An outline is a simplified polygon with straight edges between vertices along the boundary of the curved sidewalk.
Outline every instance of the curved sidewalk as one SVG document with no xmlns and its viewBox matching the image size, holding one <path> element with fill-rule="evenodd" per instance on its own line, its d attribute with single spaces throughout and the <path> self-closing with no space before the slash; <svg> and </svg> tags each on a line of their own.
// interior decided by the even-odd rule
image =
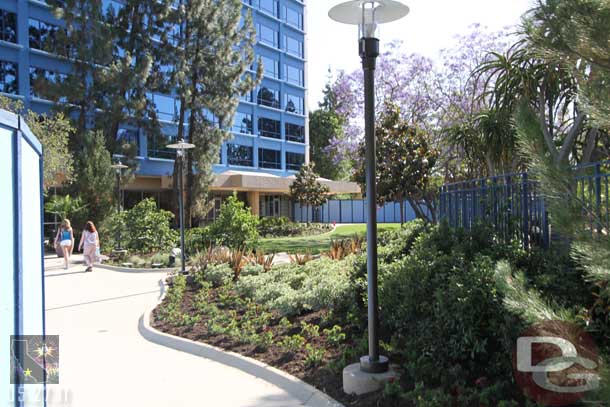
<svg viewBox="0 0 610 407">
<path fill-rule="evenodd" d="M 138 330 L 138 322 L 144 312 L 157 302 L 161 294 L 161 282 L 165 273 L 127 273 L 98 269 L 86 274 L 82 264 L 73 265 L 69 270 L 63 270 L 61 259 L 45 259 L 45 268 L 47 335 L 60 334 L 60 384 L 48 386 L 48 406 L 95 407 L 130 407 L 135 406 L 158 407 L 272 407 L 315 406 L 314 400 L 305 400 L 261 379 L 234 368 L 203 358 L 152 343 L 143 338 Z M 75 256 L 73 260 L 79 261 L 83 256 Z"/>
</svg>

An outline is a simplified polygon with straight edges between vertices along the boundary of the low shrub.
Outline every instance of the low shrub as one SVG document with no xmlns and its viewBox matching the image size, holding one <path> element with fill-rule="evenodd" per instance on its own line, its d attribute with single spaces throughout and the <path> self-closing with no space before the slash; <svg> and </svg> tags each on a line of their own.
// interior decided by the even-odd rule
<svg viewBox="0 0 610 407">
<path fill-rule="evenodd" d="M 318 310 L 325 308 L 346 308 L 353 297 L 352 289 L 347 272 L 351 265 L 351 258 L 344 261 L 334 261 L 327 259 L 320 259 L 303 265 L 291 264 L 277 266 L 266 273 L 242 277 L 236 284 L 236 288 L 239 293 L 253 300 L 258 303 L 278 311 L 283 315 L 297 315 L 305 311 Z"/>
<path fill-rule="evenodd" d="M 212 264 L 207 266 L 203 273 L 204 279 L 209 282 L 215 287 L 220 287 L 225 285 L 232 281 L 234 274 L 234 272 L 231 267 L 227 264 Z"/>
</svg>

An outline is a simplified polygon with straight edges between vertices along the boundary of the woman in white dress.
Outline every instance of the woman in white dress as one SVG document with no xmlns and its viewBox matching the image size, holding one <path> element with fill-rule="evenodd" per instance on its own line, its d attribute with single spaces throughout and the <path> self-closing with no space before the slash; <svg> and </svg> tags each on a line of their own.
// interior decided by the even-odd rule
<svg viewBox="0 0 610 407">
<path fill-rule="evenodd" d="M 87 272 L 91 272 L 93 268 L 93 265 L 96 260 L 97 255 L 97 251 L 99 247 L 99 236 L 94 224 L 90 221 L 88 221 L 85 226 L 79 245 L 79 251 L 82 250 L 83 252 L 85 263 L 87 267 L 85 271 Z"/>
</svg>

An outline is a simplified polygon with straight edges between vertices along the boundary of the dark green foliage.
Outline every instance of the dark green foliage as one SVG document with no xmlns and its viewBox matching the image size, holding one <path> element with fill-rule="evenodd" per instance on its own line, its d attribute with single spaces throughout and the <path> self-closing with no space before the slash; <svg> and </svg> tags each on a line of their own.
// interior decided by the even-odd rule
<svg viewBox="0 0 610 407">
<path fill-rule="evenodd" d="M 329 186 L 322 184 L 318 181 L 319 176 L 315 171 L 315 166 L 313 162 L 302 166 L 299 172 L 290 187 L 290 195 L 292 200 L 299 202 L 302 206 L 315 207 L 322 205 L 327 201 L 328 198 Z"/>
<path fill-rule="evenodd" d="M 587 283 L 582 270 L 571 257 L 569 248 L 559 243 L 547 250 L 536 248 L 532 249 L 516 259 L 515 266 L 524 272 L 528 282 L 531 286 L 542 293 L 543 297 L 563 307 L 572 308 L 590 307 L 593 301 L 590 295 L 593 288 L 591 284 Z"/>
<path fill-rule="evenodd" d="M 343 180 L 349 178 L 349 168 L 352 163 L 348 160 L 344 160 L 340 162 L 335 162 L 336 151 L 331 146 L 331 141 L 341 140 L 343 136 L 343 119 L 336 112 L 319 109 L 310 113 L 309 128 L 311 148 L 311 159 L 316 165 L 317 170 L 322 178 L 337 180 Z"/>
<path fill-rule="evenodd" d="M 204 228 L 191 228 L 186 230 L 185 237 L 185 249 L 188 254 L 194 254 L 198 252 L 202 252 L 210 247 L 213 241 L 213 238 L 210 232 L 209 226 Z"/>
<path fill-rule="evenodd" d="M 402 117 L 399 106 L 387 102 L 383 113 L 376 124 L 376 173 L 377 195 L 376 199 L 379 204 L 392 201 L 400 202 L 401 224 L 404 223 L 404 210 L 403 205 L 405 200 L 409 201 L 418 218 L 432 222 L 436 221 L 435 208 L 435 197 L 437 188 L 431 185 L 433 170 L 439 155 L 430 142 L 430 137 L 422 130 L 415 127 L 407 120 Z M 365 191 L 366 181 L 365 175 L 366 171 L 365 159 L 366 147 L 365 143 L 361 141 L 358 151 L 360 159 L 355 168 L 354 178 Z"/>
<path fill-rule="evenodd" d="M 513 342 L 519 327 L 518 319 L 504 310 L 502 299 L 496 289 L 494 279 L 494 262 L 491 257 L 469 251 L 470 245 L 459 246 L 456 236 L 449 231 L 437 230 L 418 237 L 409 255 L 393 263 L 382 266 L 380 273 L 380 299 L 382 328 L 392 333 L 393 339 L 403 351 L 412 375 L 428 383 L 448 386 L 460 377 L 473 381 L 482 376 L 493 377 L 508 377 L 511 371 L 510 358 Z"/>
<path fill-rule="evenodd" d="M 151 253 L 157 251 L 165 251 L 171 249 L 176 244 L 178 237 L 178 232 L 169 228 L 174 215 L 170 211 L 158 209 L 155 200 L 150 198 L 142 201 L 131 209 L 120 213 L 115 213 L 105 221 L 101 230 L 101 243 L 107 248 L 112 248 L 120 231 L 122 247 L 130 251 L 140 253 Z"/>
<path fill-rule="evenodd" d="M 251 213 L 250 209 L 245 207 L 245 204 L 234 195 L 223 202 L 219 216 L 209 228 L 210 235 L 216 244 L 227 246 L 231 248 L 237 248 L 252 247 L 256 242 L 259 236 L 257 227 L 259 220 L 256 216 Z"/>
<path fill-rule="evenodd" d="M 75 182 L 70 186 L 75 195 L 81 196 L 83 202 L 87 207 L 86 215 L 75 224 L 84 224 L 85 217 L 95 222 L 101 222 L 108 216 L 114 207 L 116 186 L 115 175 L 114 170 L 110 167 L 112 164 L 111 155 L 106 146 L 103 133 L 99 131 L 88 131 L 83 135 L 82 148 L 76 156 L 76 177 Z"/>
</svg>

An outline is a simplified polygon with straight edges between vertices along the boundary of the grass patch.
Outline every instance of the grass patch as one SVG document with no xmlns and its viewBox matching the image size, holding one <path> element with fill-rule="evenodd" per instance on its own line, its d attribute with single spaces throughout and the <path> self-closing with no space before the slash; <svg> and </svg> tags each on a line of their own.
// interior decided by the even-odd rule
<svg viewBox="0 0 610 407">
<path fill-rule="evenodd" d="M 276 253 L 280 252 L 297 253 L 302 253 L 308 250 L 315 254 L 329 250 L 331 240 L 349 238 L 356 234 L 363 236 L 366 234 L 366 224 L 356 224 L 354 225 L 338 225 L 335 230 L 331 232 L 313 236 L 260 239 L 258 243 L 257 248 L 267 253 Z M 378 232 L 400 228 L 400 224 L 395 223 L 391 224 L 378 224 Z"/>
</svg>

